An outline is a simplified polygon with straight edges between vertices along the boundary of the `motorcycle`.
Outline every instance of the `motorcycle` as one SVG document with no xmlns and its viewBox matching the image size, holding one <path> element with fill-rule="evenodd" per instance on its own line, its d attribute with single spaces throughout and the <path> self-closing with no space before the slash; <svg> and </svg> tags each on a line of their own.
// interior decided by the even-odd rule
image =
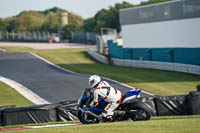
<svg viewBox="0 0 200 133">
<path fill-rule="evenodd" d="M 101 122 L 106 122 L 125 121 L 130 120 L 135 121 L 150 120 L 151 116 L 151 111 L 149 107 L 145 104 L 139 101 L 139 99 L 141 91 L 140 89 L 131 90 L 126 92 L 126 93 L 123 97 L 121 104 L 114 110 L 114 114 L 111 119 L 104 118 L 102 119 L 101 120 L 100 115 L 104 110 L 104 109 L 108 103 L 105 101 L 100 97 L 98 98 L 99 104 L 95 107 L 90 107 L 90 103 L 92 102 L 93 98 L 93 92 L 91 88 L 84 88 L 81 96 L 78 101 L 78 106 L 79 104 L 78 111 L 78 118 L 82 124 L 93 124 Z"/>
</svg>

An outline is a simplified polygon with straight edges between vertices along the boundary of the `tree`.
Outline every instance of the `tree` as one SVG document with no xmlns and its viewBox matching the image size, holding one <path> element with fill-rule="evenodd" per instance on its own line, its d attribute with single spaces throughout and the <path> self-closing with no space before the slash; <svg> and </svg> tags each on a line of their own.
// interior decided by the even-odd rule
<svg viewBox="0 0 200 133">
<path fill-rule="evenodd" d="M 141 6 L 146 5 L 159 3 L 169 1 L 171 0 L 150 0 L 148 1 L 142 2 L 138 5 Z"/>
<path fill-rule="evenodd" d="M 0 18 L 0 31 L 5 31 L 6 30 L 6 26 L 4 20 Z"/>
<path fill-rule="evenodd" d="M 16 27 L 16 21 L 17 17 L 9 17 L 11 18 L 7 18 L 4 20 L 6 29 L 5 30 L 9 32 L 13 31 Z"/>
<path fill-rule="evenodd" d="M 50 11 L 49 13 L 48 11 L 48 13 L 45 17 L 44 23 L 42 27 L 42 31 L 54 32 L 57 33 L 60 27 L 60 25 L 59 12 L 55 12 L 55 13 Z"/>
<path fill-rule="evenodd" d="M 45 15 L 46 15 L 50 12 L 56 13 L 57 12 L 62 11 L 66 11 L 62 9 L 57 7 L 53 7 L 53 8 L 48 9 L 44 11 L 39 12 L 42 13 Z"/>
<path fill-rule="evenodd" d="M 83 24 L 83 18 L 82 17 L 77 15 L 73 13 L 69 13 L 68 17 L 69 23 L 70 24 L 74 24 L 78 26 L 79 27 L 81 27 Z"/>
<path fill-rule="evenodd" d="M 59 12 L 62 11 L 68 11 L 58 8 L 59 7 L 55 7 L 44 11 L 24 11 L 19 14 L 19 15 L 12 17 L 7 18 L 3 20 L 2 18 L 0 21 L 0 29 L 2 30 L 6 30 L 10 32 L 14 30 L 15 31 L 22 31 L 20 32 L 27 31 L 44 31 L 58 33 L 59 30 L 61 29 L 60 22 Z M 81 27 L 83 24 L 83 19 L 79 16 L 73 13 L 68 12 L 69 14 L 69 24 L 73 24 L 78 27 Z M 73 27 L 72 25 L 71 27 Z"/>
<path fill-rule="evenodd" d="M 82 28 L 83 30 L 89 32 L 93 32 L 95 28 L 96 24 L 96 22 L 95 18 L 91 17 L 93 18 L 89 18 L 85 20 L 84 20 Z"/>
<path fill-rule="evenodd" d="M 44 22 L 44 18 L 43 20 L 44 16 L 43 15 L 37 12 L 31 11 L 25 11 L 23 12 L 17 17 L 16 22 L 15 30 L 18 31 L 40 31 L 41 28 Z"/>
</svg>

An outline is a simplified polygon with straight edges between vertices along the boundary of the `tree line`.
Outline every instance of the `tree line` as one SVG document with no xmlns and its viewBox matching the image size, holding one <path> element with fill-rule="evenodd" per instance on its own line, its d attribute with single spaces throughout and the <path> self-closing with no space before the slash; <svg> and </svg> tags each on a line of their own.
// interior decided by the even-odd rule
<svg viewBox="0 0 200 133">
<path fill-rule="evenodd" d="M 61 30 L 61 33 L 63 38 L 70 38 L 71 32 L 77 31 L 92 32 L 100 32 L 100 31 L 102 27 L 107 28 L 113 28 L 117 29 L 117 33 L 121 31 L 119 19 L 119 10 L 123 8 L 127 8 L 132 7 L 146 5 L 168 1 L 170 0 L 150 0 L 146 2 L 142 2 L 138 5 L 134 5 L 128 2 L 117 3 L 113 6 L 111 6 L 107 9 L 102 9 L 97 12 L 93 17 L 87 19 L 83 19 L 82 17 L 78 15 L 56 7 L 43 11 L 24 11 L 19 14 L 19 15 L 7 18 L 4 19 L 0 18 L 0 31 L 5 31 L 12 32 L 10 31 L 21 32 L 27 32 L 38 31 L 42 32 L 44 31 L 57 33 Z M 65 26 L 61 29 L 60 24 L 59 12 L 64 11 L 68 12 L 68 21 L 69 19 L 68 25 L 65 25 Z"/>
</svg>

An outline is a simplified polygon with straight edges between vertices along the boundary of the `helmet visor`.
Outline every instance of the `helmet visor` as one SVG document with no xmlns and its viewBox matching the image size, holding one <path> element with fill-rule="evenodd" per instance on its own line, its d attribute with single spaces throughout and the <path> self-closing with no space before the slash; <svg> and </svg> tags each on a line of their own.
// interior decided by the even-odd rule
<svg viewBox="0 0 200 133">
<path fill-rule="evenodd" d="M 93 87 L 94 81 L 95 80 L 91 80 L 90 82 L 89 80 L 89 84 L 92 88 Z"/>
</svg>

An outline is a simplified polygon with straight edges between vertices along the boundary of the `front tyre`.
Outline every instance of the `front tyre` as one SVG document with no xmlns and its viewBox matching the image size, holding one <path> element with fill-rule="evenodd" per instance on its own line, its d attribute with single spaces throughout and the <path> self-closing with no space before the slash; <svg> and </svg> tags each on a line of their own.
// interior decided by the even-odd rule
<svg viewBox="0 0 200 133">
<path fill-rule="evenodd" d="M 82 112 L 80 109 L 78 112 L 78 119 L 79 119 L 81 123 L 86 124 L 94 124 L 99 123 L 99 120 L 93 116 L 85 112 Z"/>
<path fill-rule="evenodd" d="M 143 103 L 138 103 L 134 104 L 130 107 L 129 112 L 130 110 L 130 117 L 133 121 L 137 121 L 150 120 L 151 116 L 151 110 Z"/>
</svg>

